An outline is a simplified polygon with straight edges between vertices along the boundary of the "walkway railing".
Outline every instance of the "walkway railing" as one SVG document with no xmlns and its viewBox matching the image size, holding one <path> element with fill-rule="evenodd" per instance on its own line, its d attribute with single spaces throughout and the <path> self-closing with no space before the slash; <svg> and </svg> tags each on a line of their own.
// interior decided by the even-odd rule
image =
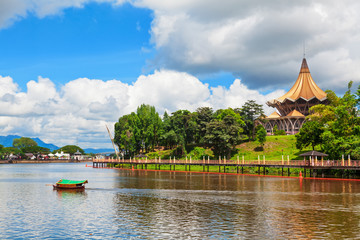
<svg viewBox="0 0 360 240">
<path fill-rule="evenodd" d="M 263 165 L 275 166 L 273 165 L 282 166 L 299 166 L 330 167 L 360 167 L 360 160 L 297 160 L 236 160 L 218 160 L 204 159 L 200 160 L 186 159 L 140 159 L 133 158 L 135 159 L 93 159 L 93 163 L 110 163 L 133 164 L 180 164 L 203 165 L 239 165 L 244 166 L 248 165 L 251 166 L 258 165 L 265 166 Z"/>
</svg>

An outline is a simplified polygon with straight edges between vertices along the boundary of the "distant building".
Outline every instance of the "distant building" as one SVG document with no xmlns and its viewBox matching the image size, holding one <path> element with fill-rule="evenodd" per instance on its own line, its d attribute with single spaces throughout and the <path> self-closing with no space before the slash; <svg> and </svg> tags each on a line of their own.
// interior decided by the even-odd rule
<svg viewBox="0 0 360 240">
<path fill-rule="evenodd" d="M 267 105 L 275 108 L 278 110 L 266 117 L 265 122 L 261 123 L 265 128 L 268 134 L 272 136 L 274 127 L 277 126 L 278 130 L 284 130 L 288 134 L 297 134 L 305 121 L 305 117 L 309 114 L 309 108 L 318 104 L 328 104 L 327 94 L 317 86 L 312 78 L 305 58 L 303 58 L 299 75 L 294 85 L 285 95 L 267 102 Z"/>
<path fill-rule="evenodd" d="M 75 160 L 83 160 L 83 156 L 81 152 L 78 150 L 74 153 L 73 158 Z"/>
</svg>

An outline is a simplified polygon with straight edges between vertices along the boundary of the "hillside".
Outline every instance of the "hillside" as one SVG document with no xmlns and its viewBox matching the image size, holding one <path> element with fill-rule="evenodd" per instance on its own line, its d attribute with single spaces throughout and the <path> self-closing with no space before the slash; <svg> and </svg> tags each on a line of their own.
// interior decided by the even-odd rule
<svg viewBox="0 0 360 240">
<path fill-rule="evenodd" d="M 233 153 L 232 159 L 236 160 L 239 154 L 240 160 L 244 154 L 245 160 L 254 160 L 258 159 L 258 154 L 262 160 L 264 154 L 266 159 L 267 160 L 281 160 L 281 155 L 283 154 L 285 159 L 287 159 L 287 155 L 289 155 L 290 160 L 301 159 L 298 155 L 304 152 L 313 150 L 310 148 L 304 149 L 300 151 L 295 147 L 296 139 L 294 135 L 288 135 L 286 136 L 267 136 L 265 145 L 263 151 L 259 146 L 258 142 L 246 142 L 241 144 L 237 146 L 237 152 Z M 209 155 L 211 159 L 215 159 L 211 150 L 192 146 L 187 148 L 188 154 L 189 157 L 190 155 L 194 158 L 201 159 L 203 155 Z M 163 159 L 168 158 L 173 155 L 171 150 L 164 150 L 146 154 L 150 157 L 157 157 L 159 156 Z"/>
<path fill-rule="evenodd" d="M 11 147 L 13 143 L 13 140 L 17 138 L 21 138 L 21 136 L 15 135 L 10 135 L 6 136 L 0 136 L 0 144 L 4 146 L 5 147 Z M 47 148 L 51 151 L 58 149 L 60 148 L 53 144 L 49 144 L 42 141 L 41 139 L 37 138 L 30 138 L 33 139 L 38 145 L 38 146 Z"/>
<path fill-rule="evenodd" d="M 242 144 L 237 147 L 239 156 L 244 155 L 247 160 L 253 160 L 258 158 L 258 154 L 262 157 L 264 154 L 267 160 L 281 160 L 282 153 L 286 157 L 288 154 L 291 160 L 299 159 L 303 159 L 297 156 L 304 152 L 313 150 L 310 148 L 304 149 L 300 152 L 296 147 L 296 139 L 294 135 L 286 135 L 282 136 L 267 136 L 264 148 L 264 150 L 260 150 L 258 142 L 247 142 Z"/>
</svg>

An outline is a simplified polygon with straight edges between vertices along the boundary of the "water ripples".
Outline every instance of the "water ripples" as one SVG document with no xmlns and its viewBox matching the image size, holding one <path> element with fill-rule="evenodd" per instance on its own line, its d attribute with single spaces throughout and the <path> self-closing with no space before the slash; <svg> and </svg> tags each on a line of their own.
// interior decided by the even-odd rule
<svg viewBox="0 0 360 240">
<path fill-rule="evenodd" d="M 270 178 L 179 173 L 130 171 L 85 168 L 81 165 L 71 165 L 63 164 L 58 172 L 53 166 L 28 165 L 21 170 L 10 167 L 3 173 L 0 167 L 0 239 L 139 239 L 311 239 L 315 238 L 338 239 L 342 238 L 359 239 L 360 207 L 360 183 L 305 180 L 300 183 L 298 179 L 274 179 Z M 45 184 L 54 182 L 64 175 L 68 178 L 89 179 L 88 188 L 84 192 L 55 191 Z M 47 167 L 52 174 L 44 174 L 44 179 L 38 176 L 47 171 Z"/>
</svg>

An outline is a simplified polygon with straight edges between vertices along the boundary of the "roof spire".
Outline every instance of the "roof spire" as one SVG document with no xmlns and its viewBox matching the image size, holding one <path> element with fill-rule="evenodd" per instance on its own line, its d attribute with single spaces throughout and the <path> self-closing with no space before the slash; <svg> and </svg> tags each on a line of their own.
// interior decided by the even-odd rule
<svg viewBox="0 0 360 240">
<path fill-rule="evenodd" d="M 303 46 L 303 57 L 305 60 L 306 56 L 306 43 L 304 39 Z"/>
<path fill-rule="evenodd" d="M 310 73 L 307 63 L 306 58 L 303 58 L 301 67 L 300 72 L 301 73 Z"/>
</svg>

